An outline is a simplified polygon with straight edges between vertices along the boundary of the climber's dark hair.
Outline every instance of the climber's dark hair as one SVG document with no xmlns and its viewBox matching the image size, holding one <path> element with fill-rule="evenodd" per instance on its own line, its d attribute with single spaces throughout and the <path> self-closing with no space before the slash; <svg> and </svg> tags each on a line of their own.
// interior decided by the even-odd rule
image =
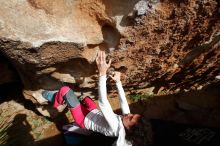
<svg viewBox="0 0 220 146">
<path fill-rule="evenodd" d="M 152 142 L 151 137 L 152 139 L 151 132 L 150 123 L 146 121 L 143 117 L 143 115 L 138 122 L 137 124 L 136 124 L 128 130 L 127 128 L 126 131 L 126 140 L 127 140 L 132 143 L 132 146 L 147 146 L 151 145 Z"/>
</svg>

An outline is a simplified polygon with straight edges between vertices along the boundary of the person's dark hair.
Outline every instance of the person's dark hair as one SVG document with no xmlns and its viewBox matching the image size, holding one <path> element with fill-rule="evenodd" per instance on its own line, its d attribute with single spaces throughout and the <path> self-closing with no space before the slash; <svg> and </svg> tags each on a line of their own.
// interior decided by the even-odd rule
<svg viewBox="0 0 220 146">
<path fill-rule="evenodd" d="M 148 146 L 152 145 L 152 134 L 150 122 L 146 120 L 145 121 L 143 117 L 137 122 L 139 123 L 133 126 L 133 127 L 128 130 L 127 128 L 126 131 L 126 140 L 127 140 L 132 143 L 132 146 Z"/>
</svg>

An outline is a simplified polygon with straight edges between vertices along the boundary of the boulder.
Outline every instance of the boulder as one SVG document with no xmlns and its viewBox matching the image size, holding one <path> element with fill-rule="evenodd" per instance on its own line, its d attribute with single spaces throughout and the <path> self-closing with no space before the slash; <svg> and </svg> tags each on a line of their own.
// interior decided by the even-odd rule
<svg viewBox="0 0 220 146">
<path fill-rule="evenodd" d="M 9 63 L 12 64 L 15 70 L 14 74 L 18 74 L 24 86 L 24 91 L 34 92 L 40 89 L 55 90 L 59 89 L 62 85 L 68 85 L 76 91 L 78 87 L 93 97 L 97 92 L 97 71 L 95 62 L 95 58 L 98 50 L 106 50 L 108 57 L 113 59 L 112 66 L 114 69 L 123 72 L 124 76 L 122 81 L 126 90 L 137 90 L 143 88 L 155 87 L 153 92 L 156 94 L 161 87 L 171 90 L 181 89 L 190 89 L 205 85 L 215 80 L 215 76 L 219 75 L 220 37 L 220 13 L 219 9 L 220 5 L 218 0 L 194 1 L 181 1 L 165 0 L 161 2 L 148 0 L 83 0 L 79 1 L 75 0 L 8 0 L 0 2 L 0 53 L 4 55 Z M 129 15 L 134 12 L 139 14 L 131 17 Z"/>
</svg>

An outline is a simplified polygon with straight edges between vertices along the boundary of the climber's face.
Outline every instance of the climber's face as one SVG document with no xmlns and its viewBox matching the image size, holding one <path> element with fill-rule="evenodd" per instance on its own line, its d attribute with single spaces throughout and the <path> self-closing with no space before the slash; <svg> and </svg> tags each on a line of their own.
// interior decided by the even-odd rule
<svg viewBox="0 0 220 146">
<path fill-rule="evenodd" d="M 122 121 L 124 125 L 124 127 L 128 130 L 129 130 L 134 126 L 138 124 L 141 118 L 141 115 L 137 114 L 128 114 L 123 116 Z"/>
</svg>

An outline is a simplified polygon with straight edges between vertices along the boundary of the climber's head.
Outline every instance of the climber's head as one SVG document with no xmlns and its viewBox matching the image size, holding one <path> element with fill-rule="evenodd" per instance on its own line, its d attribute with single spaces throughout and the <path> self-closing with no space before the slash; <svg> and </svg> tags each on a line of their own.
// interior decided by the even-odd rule
<svg viewBox="0 0 220 146">
<path fill-rule="evenodd" d="M 131 127 L 137 126 L 141 118 L 141 115 L 137 114 L 127 114 L 123 116 L 122 119 L 124 126 L 127 131 L 129 131 L 133 128 Z"/>
<path fill-rule="evenodd" d="M 144 120 L 143 116 L 142 116 L 138 114 L 130 114 L 123 116 L 122 120 L 125 128 L 126 134 L 126 139 L 130 141 L 133 144 L 131 145 L 137 146 L 135 145 L 139 146 L 141 145 L 144 146 L 151 142 L 150 141 L 148 137 L 149 137 L 149 132 L 148 132 L 150 129 L 149 123 Z"/>
</svg>

